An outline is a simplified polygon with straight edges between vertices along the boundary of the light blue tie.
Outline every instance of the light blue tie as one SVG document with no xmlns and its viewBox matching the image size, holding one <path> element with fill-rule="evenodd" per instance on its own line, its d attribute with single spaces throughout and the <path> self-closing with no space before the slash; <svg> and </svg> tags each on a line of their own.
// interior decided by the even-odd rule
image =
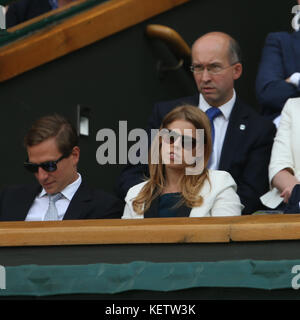
<svg viewBox="0 0 300 320">
<path fill-rule="evenodd" d="M 214 119 L 222 114 L 221 110 L 218 108 L 216 107 L 212 107 L 207 110 L 206 109 L 206 113 L 209 119 L 211 124 L 211 128 L 212 144 L 214 143 L 215 134 Z"/>
<path fill-rule="evenodd" d="M 58 220 L 58 212 L 55 204 L 56 202 L 57 201 L 63 197 L 64 196 L 60 193 L 59 193 L 52 195 L 48 195 L 49 199 L 49 205 L 46 213 L 44 219 L 44 221 L 54 221 Z"/>
</svg>

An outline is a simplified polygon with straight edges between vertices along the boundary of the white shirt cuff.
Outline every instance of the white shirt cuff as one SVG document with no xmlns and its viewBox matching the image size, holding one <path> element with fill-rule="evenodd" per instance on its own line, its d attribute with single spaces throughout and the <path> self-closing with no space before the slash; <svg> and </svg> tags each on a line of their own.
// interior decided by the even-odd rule
<svg viewBox="0 0 300 320">
<path fill-rule="evenodd" d="M 294 86 L 298 87 L 300 78 L 300 73 L 298 72 L 295 73 L 290 76 L 290 81 Z"/>
</svg>

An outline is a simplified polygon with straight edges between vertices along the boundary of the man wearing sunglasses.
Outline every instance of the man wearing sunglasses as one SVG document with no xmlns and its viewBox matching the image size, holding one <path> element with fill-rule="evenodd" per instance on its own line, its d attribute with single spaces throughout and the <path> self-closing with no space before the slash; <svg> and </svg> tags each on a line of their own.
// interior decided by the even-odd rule
<svg viewBox="0 0 300 320">
<path fill-rule="evenodd" d="M 24 143 L 27 150 L 28 158 L 24 163 L 24 167 L 35 176 L 38 184 L 22 186 L 10 187 L 3 190 L 0 194 L 0 220 L 5 221 L 15 221 L 19 220 L 34 221 L 74 219 L 120 218 L 123 211 L 123 202 L 111 195 L 99 190 L 92 190 L 82 181 L 82 177 L 77 171 L 77 166 L 79 161 L 80 151 L 78 144 L 78 137 L 76 131 L 70 123 L 64 118 L 58 115 L 44 117 L 37 120 L 32 126 L 25 137 Z"/>
<path fill-rule="evenodd" d="M 275 133 L 275 127 L 272 122 L 257 114 L 254 109 L 245 104 L 237 97 L 234 87 L 234 82 L 242 75 L 242 69 L 240 49 L 238 43 L 227 34 L 219 32 L 211 32 L 196 40 L 192 48 L 192 63 L 191 68 L 198 91 L 196 95 L 156 104 L 148 123 L 148 130 L 159 128 L 164 116 L 177 106 L 185 104 L 193 105 L 206 112 L 211 121 L 212 127 L 213 151 L 209 168 L 227 171 L 233 176 L 237 184 L 237 191 L 244 206 L 243 214 L 249 214 L 264 208 L 259 199 L 261 195 L 268 191 L 268 167 L 273 140 Z M 134 166 L 129 164 L 125 168 L 118 179 L 116 191 L 121 199 L 125 196 L 130 187 L 141 182 L 148 169 L 147 165 Z"/>
</svg>

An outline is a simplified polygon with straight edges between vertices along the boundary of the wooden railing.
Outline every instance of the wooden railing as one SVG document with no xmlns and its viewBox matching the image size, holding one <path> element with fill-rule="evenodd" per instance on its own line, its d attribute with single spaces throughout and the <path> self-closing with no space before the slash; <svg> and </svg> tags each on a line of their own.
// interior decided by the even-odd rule
<svg viewBox="0 0 300 320">
<path fill-rule="evenodd" d="M 26 37 L 0 48 L 0 62 L 1 66 L 0 81 L 3 82 L 36 67 L 72 52 L 127 28 L 175 7 L 189 1 L 187 0 L 110 0 L 67 19 L 56 25 L 51 25 Z M 33 20 L 7 30 L 12 32 L 32 22 Z M 34 19 L 41 19 L 52 14 L 51 12 Z"/>
<path fill-rule="evenodd" d="M 153 24 L 151 24 L 146 27 L 146 33 L 149 38 L 159 39 L 167 44 L 171 49 L 174 52 L 175 56 L 179 59 L 188 58 L 191 56 L 191 50 L 187 43 L 184 40 L 175 30 L 166 26 Z"/>
<path fill-rule="evenodd" d="M 126 220 L 82 220 L 46 222 L 0 222 L 0 246 L 34 246 L 59 245 L 115 244 L 170 243 L 224 243 L 246 241 L 296 240 L 300 239 L 300 215 L 260 215 L 256 216 L 227 217 L 213 218 L 178 218 L 156 219 Z"/>
</svg>

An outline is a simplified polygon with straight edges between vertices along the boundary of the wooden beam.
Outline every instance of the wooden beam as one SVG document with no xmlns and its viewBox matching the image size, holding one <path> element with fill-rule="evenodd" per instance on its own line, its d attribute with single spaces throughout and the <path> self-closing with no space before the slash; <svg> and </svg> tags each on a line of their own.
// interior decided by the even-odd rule
<svg viewBox="0 0 300 320">
<path fill-rule="evenodd" d="M 190 0 L 110 0 L 68 19 L 57 25 L 51 25 L 25 38 L 19 40 L 0 48 L 0 81 L 2 82 L 55 59 L 116 33 L 184 3 Z"/>
<path fill-rule="evenodd" d="M 54 245 L 97 244 L 119 244 L 148 243 L 182 243 L 205 242 L 229 242 L 229 226 L 226 220 L 213 221 L 210 219 L 202 219 L 172 218 L 170 219 L 121 220 L 95 220 L 40 222 L 4 222 L 0 223 L 0 246 L 31 246 Z"/>
<path fill-rule="evenodd" d="M 266 215 L 260 216 L 223 217 L 217 218 L 176 218 L 154 219 L 124 220 L 77 220 L 46 222 L 0 222 L 0 246 L 30 246 L 63 245 L 115 244 L 170 243 L 227 243 L 231 241 L 255 241 L 278 240 L 296 240 L 300 239 L 300 215 Z"/>
<path fill-rule="evenodd" d="M 244 219 L 237 220 L 234 224 L 231 225 L 230 233 L 230 237 L 232 241 L 256 241 L 279 240 L 295 240 L 300 239 L 300 215 L 282 215 L 269 215 L 249 216 L 245 216 Z"/>
</svg>

